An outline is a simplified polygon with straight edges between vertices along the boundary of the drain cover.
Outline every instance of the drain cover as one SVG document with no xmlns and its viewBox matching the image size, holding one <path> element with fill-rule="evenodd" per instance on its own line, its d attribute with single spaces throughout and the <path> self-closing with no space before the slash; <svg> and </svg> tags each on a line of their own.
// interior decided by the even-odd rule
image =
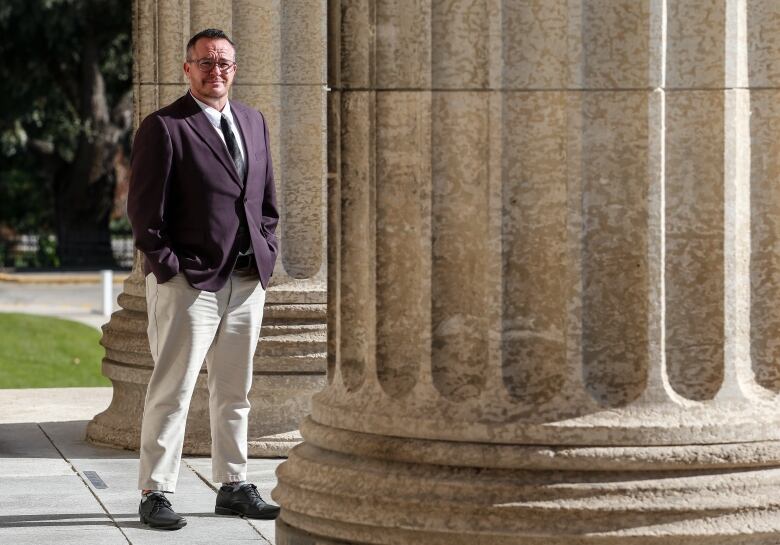
<svg viewBox="0 0 780 545">
<path fill-rule="evenodd" d="M 108 488 L 107 484 L 103 481 L 95 471 L 84 471 L 83 474 L 91 483 L 96 489 L 104 489 Z"/>
</svg>

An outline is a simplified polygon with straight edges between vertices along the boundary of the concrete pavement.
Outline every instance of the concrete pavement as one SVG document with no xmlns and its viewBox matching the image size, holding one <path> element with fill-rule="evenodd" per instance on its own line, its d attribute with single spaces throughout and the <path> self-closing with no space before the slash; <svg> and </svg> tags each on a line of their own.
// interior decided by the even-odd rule
<svg viewBox="0 0 780 545">
<path fill-rule="evenodd" d="M 152 530 L 139 522 L 137 512 L 139 494 L 136 489 L 137 453 L 92 445 L 84 441 L 86 423 L 109 404 L 111 388 L 0 390 L 0 543 L 18 545 L 84 545 L 185 543 L 192 544 L 274 543 L 274 522 L 217 516 L 213 511 L 217 485 L 210 482 L 210 459 L 185 457 L 180 472 L 178 491 L 170 497 L 176 510 L 188 518 L 188 526 L 176 532 Z M 275 470 L 282 459 L 251 459 L 249 466 L 249 479 L 257 485 L 264 499 L 270 502 L 270 491 L 275 485 Z"/>
</svg>

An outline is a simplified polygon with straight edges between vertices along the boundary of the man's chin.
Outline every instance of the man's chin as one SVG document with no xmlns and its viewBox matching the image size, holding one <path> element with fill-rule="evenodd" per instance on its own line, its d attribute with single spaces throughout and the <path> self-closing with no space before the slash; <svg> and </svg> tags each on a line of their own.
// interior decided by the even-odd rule
<svg viewBox="0 0 780 545">
<path fill-rule="evenodd" d="M 208 85 L 206 88 L 201 90 L 203 95 L 212 98 L 220 98 L 228 94 L 228 89 L 224 86 L 213 87 Z"/>
</svg>

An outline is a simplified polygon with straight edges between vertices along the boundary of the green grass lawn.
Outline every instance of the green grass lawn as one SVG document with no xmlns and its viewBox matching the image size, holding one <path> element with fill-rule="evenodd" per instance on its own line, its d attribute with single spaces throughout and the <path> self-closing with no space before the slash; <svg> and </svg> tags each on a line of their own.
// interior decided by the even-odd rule
<svg viewBox="0 0 780 545">
<path fill-rule="evenodd" d="M 82 387 L 93 386 L 110 386 L 111 382 L 100 374 L 100 365 L 104 350 L 99 344 L 101 334 L 98 330 L 80 323 L 50 317 L 8 313 L 0 313 L 0 388 Z"/>
</svg>

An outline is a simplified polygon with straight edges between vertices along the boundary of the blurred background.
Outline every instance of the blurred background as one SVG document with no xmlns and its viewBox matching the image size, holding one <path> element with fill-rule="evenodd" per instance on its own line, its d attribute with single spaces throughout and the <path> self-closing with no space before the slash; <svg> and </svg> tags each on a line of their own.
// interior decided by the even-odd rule
<svg viewBox="0 0 780 545">
<path fill-rule="evenodd" d="M 75 386 L 109 386 L 109 381 L 100 374 L 100 326 L 108 320 L 125 274 L 133 264 L 132 236 L 126 214 L 129 156 L 132 133 L 132 2 L 128 0 L 4 0 L 0 4 L 0 78 L 4 103 L 0 111 L 0 389 Z M 120 271 L 105 283 L 97 270 Z"/>
<path fill-rule="evenodd" d="M 130 269 L 133 257 L 132 240 L 126 214 L 126 203 L 132 112 L 131 72 L 132 66 L 131 28 L 132 4 L 129 0 L 4 0 L 0 5 L 0 31 L 5 38 L 0 42 L 0 79 L 3 83 L 5 103 L 0 113 L 0 268 L 8 271 Z"/>
</svg>

